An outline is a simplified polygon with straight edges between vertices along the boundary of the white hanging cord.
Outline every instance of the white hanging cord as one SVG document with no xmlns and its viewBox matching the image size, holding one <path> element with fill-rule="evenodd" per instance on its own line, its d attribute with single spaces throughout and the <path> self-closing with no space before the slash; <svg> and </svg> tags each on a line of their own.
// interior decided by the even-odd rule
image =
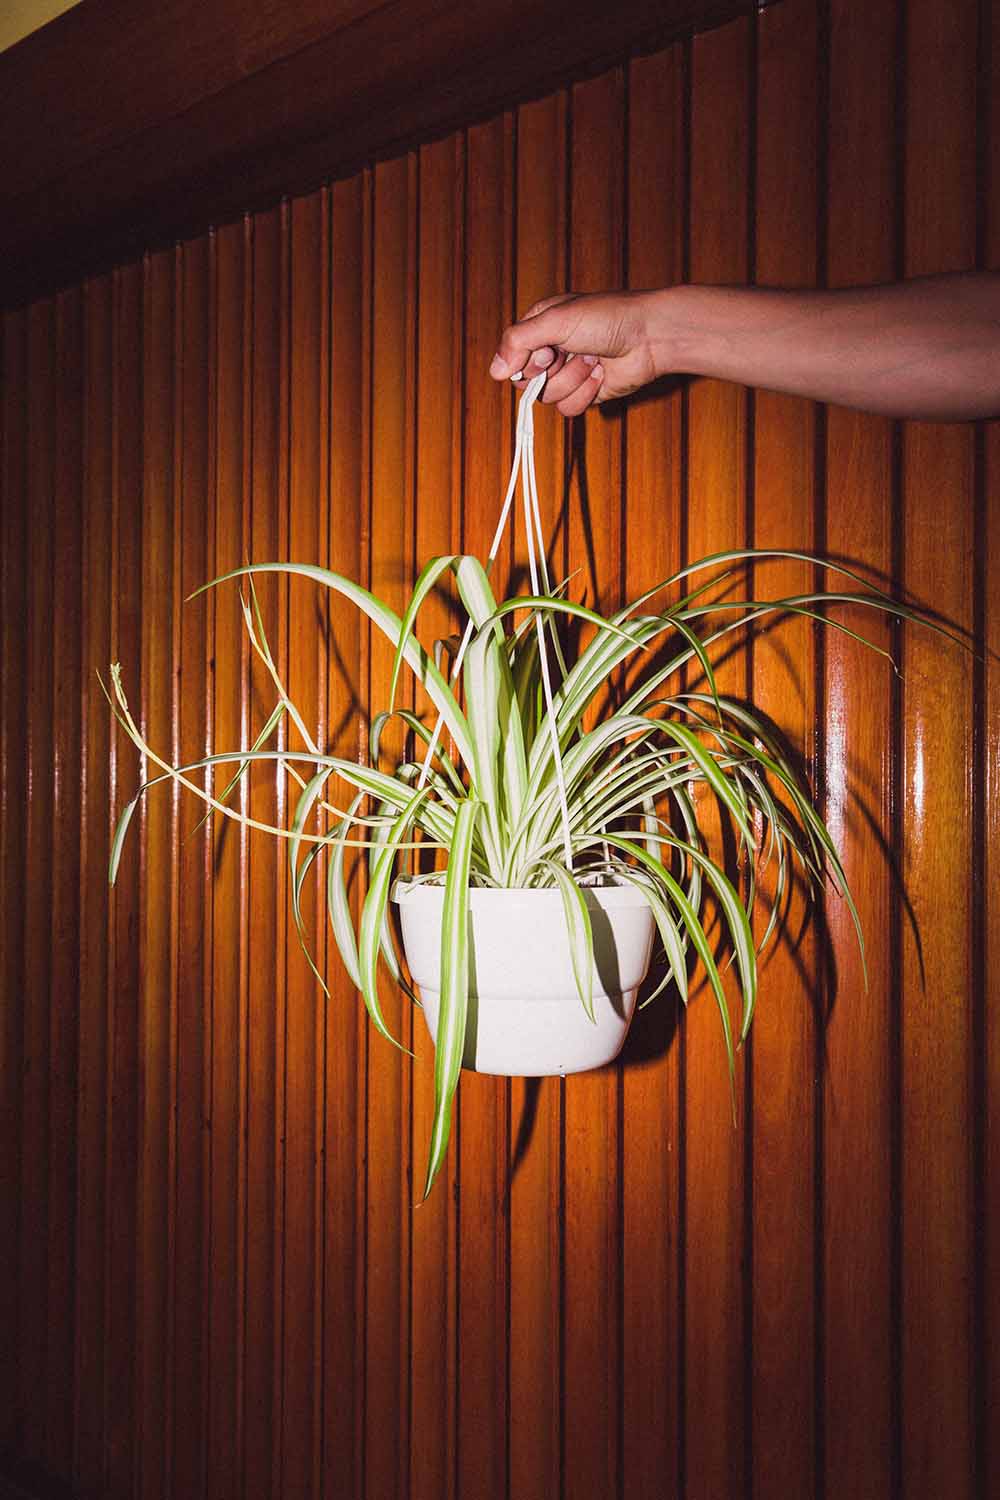
<svg viewBox="0 0 1000 1500">
<path fill-rule="evenodd" d="M 511 472 L 499 520 L 488 556 L 486 570 L 488 574 L 498 553 L 503 534 L 506 528 L 514 497 L 525 444 L 525 422 L 526 416 L 545 383 L 546 376 L 544 372 L 532 380 L 525 389 L 519 405 L 516 432 L 515 450 Z M 425 753 L 417 785 L 418 791 L 425 784 L 429 771 L 430 764 L 437 747 L 443 725 L 443 716 L 439 714 Z M 474 628 L 471 619 L 465 629 L 449 678 L 454 681 L 460 671 Z"/>
<path fill-rule="evenodd" d="M 543 372 L 528 382 L 519 403 L 512 468 L 499 520 L 487 560 L 487 573 L 496 557 L 510 516 L 519 474 L 521 479 L 530 576 L 533 594 L 551 593 L 538 498 L 534 461 L 533 406 L 545 384 L 547 374 Z M 567 795 L 555 715 L 543 616 L 539 611 L 535 618 L 543 685 L 559 795 L 566 866 L 572 870 L 572 850 Z M 443 725 L 443 717 L 439 715 L 424 757 L 417 785 L 418 789 L 425 784 Z M 460 671 L 473 630 L 472 620 L 467 625 L 450 675 L 453 681 Z M 554 636 L 557 655 L 564 674 L 565 668 L 558 637 Z"/>
<path fill-rule="evenodd" d="M 546 595 L 551 595 L 552 589 L 545 550 L 534 459 L 533 436 L 533 415 L 529 412 L 526 416 L 526 440 L 523 453 L 525 506 L 527 507 L 529 495 L 538 547 L 538 553 L 543 590 Z M 567 674 L 567 668 L 557 631 L 552 623 L 552 640 L 563 679 Z"/>
<path fill-rule="evenodd" d="M 525 412 L 525 438 L 522 457 L 522 490 L 530 575 L 533 595 L 541 593 L 539 573 L 544 581 L 544 593 L 551 594 L 536 488 L 534 484 L 533 440 L 533 420 L 530 404 L 525 408 L 527 393 L 521 405 Z M 572 849 L 567 796 L 557 728 L 546 643 L 545 623 L 541 612 L 536 612 L 535 621 L 539 650 L 541 671 L 560 802 L 565 861 L 569 871 L 573 868 Z"/>
</svg>

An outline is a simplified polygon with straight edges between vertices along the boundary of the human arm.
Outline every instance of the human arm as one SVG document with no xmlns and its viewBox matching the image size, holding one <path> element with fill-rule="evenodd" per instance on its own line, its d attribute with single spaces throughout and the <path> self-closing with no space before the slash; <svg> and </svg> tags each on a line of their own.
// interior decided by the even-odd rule
<svg viewBox="0 0 1000 1500">
<path fill-rule="evenodd" d="M 529 378 L 545 367 L 551 371 L 543 397 L 566 415 L 578 415 L 592 404 L 623 396 L 667 373 L 709 376 L 895 416 L 942 420 L 968 420 L 1000 414 L 1000 273 L 965 273 L 921 278 L 884 286 L 822 291 L 680 285 L 656 291 L 614 292 L 546 299 L 503 333 L 490 373 L 499 380 L 518 372 Z"/>
</svg>

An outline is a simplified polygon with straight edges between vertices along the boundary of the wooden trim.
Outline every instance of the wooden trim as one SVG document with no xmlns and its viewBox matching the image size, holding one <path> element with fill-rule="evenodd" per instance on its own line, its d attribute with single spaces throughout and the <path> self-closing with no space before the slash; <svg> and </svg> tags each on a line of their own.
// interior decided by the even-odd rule
<svg viewBox="0 0 1000 1500">
<path fill-rule="evenodd" d="M 754 9 L 754 0 L 624 0 L 610 8 L 601 0 L 554 0 L 531 8 L 505 0 L 387 0 L 307 0 L 293 8 L 274 3 L 248 8 L 234 0 L 164 0 L 157 8 L 136 7 L 127 0 L 105 0 L 70 11 L 0 56 L 0 139 L 6 146 L 0 172 L 0 261 L 5 267 L 2 304 L 11 307 L 94 271 L 342 176 L 371 161 L 601 69 L 627 56 Z"/>
</svg>

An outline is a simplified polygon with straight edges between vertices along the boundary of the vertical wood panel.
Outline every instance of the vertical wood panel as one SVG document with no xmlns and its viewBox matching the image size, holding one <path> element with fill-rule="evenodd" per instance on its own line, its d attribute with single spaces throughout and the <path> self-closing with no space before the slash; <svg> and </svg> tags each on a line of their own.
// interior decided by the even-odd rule
<svg viewBox="0 0 1000 1500">
<path fill-rule="evenodd" d="M 513 395 L 485 375 L 502 324 L 537 298 L 559 290 L 694 281 L 848 285 L 996 260 L 995 4 L 936 9 L 922 0 L 789 1 L 561 92 L 4 318 L 2 350 L 2 986 L 3 1169 L 12 1186 L 0 1246 L 14 1266 L 1 1307 L 15 1357 L 0 1371 L 0 1473 L 87 1496 L 515 1500 L 546 1496 L 986 1496 L 996 1487 L 997 1034 L 993 971 L 998 743 L 995 667 L 923 632 L 842 614 L 880 645 L 901 646 L 905 680 L 846 637 L 794 624 L 726 664 L 723 685 L 773 713 L 817 777 L 868 935 L 869 990 L 842 902 L 766 964 L 734 1131 L 717 1015 L 703 989 L 676 1021 L 669 993 L 640 1015 L 618 1066 L 564 1082 L 463 1077 L 452 1149 L 431 1201 L 418 1209 L 434 1090 L 424 1023 L 386 984 L 386 1012 L 417 1062 L 375 1038 L 334 951 L 315 884 L 304 890 L 307 931 L 332 993 L 325 1000 L 294 939 L 284 847 L 201 812 L 167 784 L 142 804 L 110 903 L 104 882 L 110 828 L 143 774 L 90 674 L 120 658 L 131 703 L 156 748 L 186 760 L 251 741 L 274 705 L 274 686 L 244 640 L 235 585 L 186 604 L 187 592 L 245 557 L 325 562 L 401 605 L 420 562 L 447 549 L 486 552 L 510 461 Z M 703 381 L 570 422 L 538 409 L 538 468 L 554 570 L 580 569 L 573 593 L 613 605 L 690 559 L 732 544 L 814 545 L 900 583 L 996 648 L 996 433 L 889 421 Z M 342 599 L 264 576 L 256 588 L 277 663 L 318 742 L 352 759 L 366 754 L 365 705 L 384 706 L 392 652 Z M 232 797 L 261 822 L 286 823 L 299 789 L 279 771 L 261 767 Z M 760 592 L 806 586 L 806 570 L 759 567 Z M 451 628 L 447 602 L 434 598 L 421 620 L 427 640 Z M 500 588 L 522 560 L 519 524 L 495 574 Z"/>
<path fill-rule="evenodd" d="M 978 1285 L 981 1292 L 976 1374 L 980 1385 L 976 1393 L 981 1489 L 986 1495 L 1000 1487 L 1000 504 L 996 499 L 1000 485 L 1000 424 L 993 422 L 986 427 L 981 475 L 979 520 L 985 531 L 979 564 L 980 624 L 985 657 L 979 687 L 983 734 L 979 772 L 981 827 L 980 919 L 982 940 L 980 955 L 981 1058 L 979 1075 L 982 1141 L 980 1200 L 984 1207 L 978 1239 Z M 989 268 L 1000 271 L 1000 4 L 995 0 L 983 9 L 982 101 L 979 200 L 984 206 L 985 263 Z"/>
<path fill-rule="evenodd" d="M 457 1494 L 472 1494 L 487 1474 L 498 1495 L 505 1495 L 507 1454 L 507 1208 L 504 1200 L 507 1171 L 509 1085 L 501 1078 L 465 1073 L 457 1111 L 458 1195 L 458 1283 Z M 464 334 L 465 338 L 462 549 L 484 558 L 493 539 L 510 459 L 507 403 L 481 379 L 495 348 L 497 332 L 511 316 L 512 120 L 506 115 L 466 133 Z M 505 586 L 512 556 L 506 544 L 499 554 L 494 576 L 497 591 Z"/>
<path fill-rule="evenodd" d="M 368 1038 L 367 1142 L 368 1162 L 367 1241 L 366 1493 L 370 1500 L 392 1493 L 406 1495 L 408 1466 L 408 1406 L 405 1374 L 409 1361 L 408 1255 L 410 1206 L 417 1191 L 409 1145 L 409 1063 L 401 1051 L 376 1035 Z M 414 161 L 405 157 L 375 168 L 372 281 L 370 588 L 400 613 L 412 564 L 413 519 L 410 390 L 414 305 Z M 387 706 L 393 654 L 389 641 L 373 628 L 370 641 L 369 703 L 378 711 Z M 385 986 L 384 1016 L 391 1033 L 409 1045 L 408 1002 Z"/>
<path fill-rule="evenodd" d="M 139 1411 L 139 1493 L 151 1499 L 164 1493 L 172 1482 L 177 1323 L 175 1319 L 178 1258 L 178 1088 L 177 947 L 174 936 L 179 885 L 176 857 L 180 810 L 178 788 L 167 782 L 143 799 L 140 849 L 140 1002 L 138 1020 L 138 1296 L 137 1363 Z M 179 591 L 175 577 L 181 540 L 175 375 L 180 251 L 160 253 L 144 261 L 141 312 L 141 393 L 142 489 L 122 488 L 122 506 L 132 512 L 141 493 L 141 676 L 138 686 L 143 728 L 151 746 L 177 764 L 182 753 L 178 720 L 178 685 L 175 681 Z M 189 1304 L 200 1296 L 200 1277 L 182 1279 L 181 1340 L 185 1357 L 192 1352 L 184 1342 Z M 202 1210 L 198 1192 L 182 1212 L 181 1244 L 189 1248 L 188 1213 L 197 1222 Z M 181 1473 L 189 1430 L 181 1427 Z M 197 1423 L 199 1406 L 184 1412 Z M 199 1372 L 196 1364 L 191 1377 L 197 1386 Z M 182 1404 L 190 1387 L 180 1388 Z"/>
<path fill-rule="evenodd" d="M 750 1275 L 744 1206 L 744 1149 L 750 1122 L 745 1100 L 743 1054 L 736 1061 L 737 1125 L 734 1129 L 724 1048 L 711 994 L 703 983 L 694 991 L 685 1020 L 685 1454 L 687 1495 L 693 1500 L 743 1492 L 746 1481 L 746 1275 Z M 692 77 L 690 271 L 692 280 L 713 283 L 745 281 L 748 271 L 750 31 L 742 21 L 694 40 Z M 747 395 L 740 389 L 711 380 L 694 384 L 689 397 L 688 561 L 746 542 L 746 493 Z M 746 664 L 738 654 L 718 675 L 720 689 L 741 697 L 746 691 Z"/>
<path fill-rule="evenodd" d="M 814 922 L 799 942 L 779 944 L 762 967 L 763 996 L 753 1027 L 752 1214 L 752 1482 L 754 1494 L 814 1494 L 815 1424 L 815 1241 L 814 1190 L 816 1037 L 821 1005 Z M 758 21 L 755 213 L 755 280 L 763 285 L 808 286 L 816 280 L 817 25 L 814 5 L 790 1 L 763 14 Z M 761 391 L 754 400 L 753 545 L 814 551 L 817 543 L 814 479 L 815 409 L 805 401 Z M 801 619 L 784 621 L 777 632 L 755 642 L 752 655 L 752 690 L 755 704 L 779 724 L 814 785 L 816 691 L 813 622 Z M 755 570 L 756 590 L 768 596 L 807 593 L 815 582 L 812 569 L 800 563 L 764 563 Z M 787 904 L 787 933 L 798 934 L 807 915 L 801 887 Z M 775 897 L 773 869 L 762 881 L 765 900 Z"/>
<path fill-rule="evenodd" d="M 0 772 L 2 779 L 0 818 L 0 879 L 2 883 L 4 920 L 0 924 L 3 994 L 9 998 L 26 992 L 24 935 L 26 832 L 28 774 L 25 733 L 28 697 L 27 649 L 30 524 L 28 505 L 15 499 L 26 494 L 28 436 L 26 416 L 27 386 L 27 314 L 7 313 L 3 325 L 3 403 L 2 476 L 5 496 L 0 521 L 2 532 L 2 726 L 0 730 Z M 20 1351 L 25 1292 L 20 1283 L 21 1223 L 21 1160 L 32 1145 L 25 1134 L 22 1112 L 22 1083 L 24 1067 L 24 1007 L 9 1002 L 2 1007 L 0 1086 L 5 1127 L 2 1137 L 2 1181 L 8 1185 L 9 1205 L 0 1218 L 0 1254 L 13 1273 L 4 1278 L 0 1306 L 12 1347 Z M 19 1359 L 0 1362 L 0 1430 L 4 1446 L 14 1451 L 21 1446 L 23 1370 Z"/>
<path fill-rule="evenodd" d="M 107 851 L 113 825 L 108 768 L 113 765 L 111 721 L 96 673 L 106 682 L 111 655 L 112 535 L 111 496 L 112 462 L 111 392 L 112 288 L 108 277 L 86 285 L 82 364 L 84 415 L 82 475 L 81 558 L 86 586 L 82 595 L 81 700 L 83 737 L 81 747 L 81 917 L 77 1123 L 75 1313 L 74 1476 L 83 1496 L 101 1494 L 104 1440 L 103 1392 L 105 1359 L 104 1318 L 108 1294 L 104 1273 L 106 1106 L 108 1063 L 106 1012 L 109 973 Z"/>
<path fill-rule="evenodd" d="M 213 900 L 210 821 L 203 820 L 203 810 L 178 801 L 173 834 L 176 884 L 174 1085 L 176 1108 L 173 1298 L 173 1453 L 169 1484 L 174 1490 L 197 1495 L 205 1493 L 205 1447 L 209 1368 L 206 1329 L 208 1298 L 210 1087 L 212 1009 L 210 932 Z M 176 300 L 174 352 L 174 653 L 172 665 L 175 674 L 174 730 L 179 761 L 190 765 L 212 751 L 209 713 L 214 688 L 209 627 L 214 599 L 188 596 L 207 579 L 214 527 L 214 490 L 210 487 L 209 404 L 215 394 L 209 341 L 210 293 L 210 244 L 206 238 L 183 246 L 175 272 Z M 160 894 L 154 881 L 151 899 Z"/>
<path fill-rule="evenodd" d="M 243 1432 L 241 1399 L 244 1361 L 243 1301 L 246 1281 L 242 1230 L 246 1209 L 244 1186 L 245 1076 L 248 904 L 245 887 L 249 833 L 216 815 L 211 840 L 211 1014 L 209 1096 L 208 1362 L 206 1428 L 206 1489 L 209 1494 L 238 1495 Z M 214 308 L 210 332 L 215 378 L 209 413 L 214 512 L 213 541 L 208 569 L 214 577 L 244 562 L 248 544 L 246 508 L 251 439 L 248 429 L 248 231 L 243 221 L 220 232 L 213 244 L 211 294 Z M 211 708 L 212 746 L 219 753 L 248 743 L 246 715 L 247 646 L 232 588 L 207 600 L 214 665 L 214 692 Z M 224 765 L 212 780 L 216 794 L 228 784 L 235 768 Z M 246 808 L 245 784 L 230 804 Z"/>
<path fill-rule="evenodd" d="M 40 1466 L 46 1461 L 46 1427 L 49 1416 L 47 1305 L 48 1301 L 50 1144 L 47 1077 L 50 1064 L 51 936 L 49 921 L 49 892 L 52 878 L 48 804 L 52 794 L 53 611 L 55 606 L 53 576 L 55 517 L 53 437 L 55 430 L 55 305 L 44 301 L 30 309 L 27 322 L 27 464 L 24 490 L 32 521 L 29 536 L 26 658 L 27 662 L 27 712 L 24 727 L 27 755 L 24 942 L 25 963 L 21 1122 L 26 1139 L 33 1144 L 20 1158 L 19 1266 L 23 1293 L 19 1330 L 25 1401 L 21 1414 L 23 1450 Z"/>
<path fill-rule="evenodd" d="M 464 144 L 452 137 L 419 152 L 419 253 L 415 402 L 415 570 L 432 556 L 450 550 L 458 519 L 462 377 L 461 272 Z M 455 1153 L 452 1149 L 441 1173 L 438 1189 L 414 1211 L 412 1223 L 409 1482 L 412 1496 L 454 1496 L 456 1325 L 455 1234 Z M 413 1188 L 418 1191 L 434 1113 L 434 1049 L 421 1015 L 413 1014 L 412 1116 Z M 456 620 L 442 598 L 430 597 L 420 611 L 419 633 L 424 645 L 452 634 Z M 430 712 L 429 700 L 418 689 L 416 711 Z"/>
<path fill-rule="evenodd" d="M 363 1412 L 363 1174 L 360 1169 L 364 1124 L 364 1008 L 332 948 L 326 974 L 332 994 L 327 1006 L 324 1251 L 324 1306 L 325 1340 L 322 1423 L 324 1439 L 324 1495 L 343 1495 L 349 1500 L 361 1496 L 361 1447 Z M 330 567 L 351 577 L 363 577 L 363 521 L 357 513 L 364 475 L 364 311 L 371 293 L 365 242 L 365 179 L 360 176 L 332 188 L 331 293 L 330 485 L 327 535 Z M 361 623 L 356 609 L 331 595 L 327 616 L 332 648 L 327 681 L 329 748 L 351 760 L 362 752 L 364 729 L 356 710 L 363 691 L 360 675 Z"/>
<path fill-rule="evenodd" d="M 823 1128 L 824 1447 L 827 1493 L 860 1499 L 890 1490 L 893 1475 L 892 1216 L 891 986 L 893 962 L 888 848 L 892 837 L 893 673 L 888 663 L 846 637 L 829 631 L 823 641 L 827 689 L 824 730 L 826 815 L 867 935 L 867 983 L 848 911 L 843 901 L 828 901 L 825 913 L 836 962 L 836 986 L 823 1034 L 824 1097 Z M 838 286 L 890 280 L 894 269 L 894 74 L 897 31 L 896 0 L 836 0 L 830 15 L 825 254 L 828 285 Z M 883 418 L 832 407 L 826 412 L 826 547 L 832 557 L 850 558 L 880 580 L 892 575 L 893 424 Z M 888 623 L 858 610 L 841 618 L 885 650 L 893 645 Z M 867 41 L 863 49 L 855 42 L 862 23 Z"/>
<path fill-rule="evenodd" d="M 510 1318 L 509 1351 L 510 1495 L 532 1500 L 559 1493 L 561 1444 L 560 1367 L 561 1334 L 560 1301 L 562 1207 L 560 1157 L 562 1085 L 556 1078 L 512 1081 L 510 1133 Z M 520 314 L 538 300 L 566 287 L 566 227 L 565 164 L 567 99 L 562 93 L 520 109 L 517 122 L 517 173 L 516 310 Z M 542 525 L 554 572 L 561 577 L 566 553 L 563 511 L 566 425 L 552 411 L 537 413 L 535 448 Z M 523 544 L 524 529 L 519 516 L 514 517 L 515 548 Z"/>
<path fill-rule="evenodd" d="M 564 1268 L 564 1472 L 566 1498 L 614 1496 L 618 1492 L 621 1451 L 620 1190 L 619 1069 L 609 1068 L 568 1078 L 565 1087 L 565 1190 L 566 1246 Z M 622 282 L 624 97 L 623 75 L 618 70 L 573 89 L 571 123 L 570 273 L 574 290 L 589 291 Z M 569 570 L 581 569 L 574 594 L 594 608 L 614 609 L 620 604 L 622 587 L 621 506 L 621 414 L 593 422 L 575 421 L 572 439 L 574 460 L 568 503 Z"/>
<path fill-rule="evenodd" d="M 909 626 L 904 632 L 901 797 L 905 812 L 901 869 L 917 932 L 904 923 L 902 942 L 901 1080 L 902 1356 L 902 1477 L 904 1490 L 949 1494 L 959 1500 L 974 1493 L 975 1448 L 970 1390 L 973 1268 L 971 1151 L 971 878 L 971 662 L 951 644 Z M 907 10 L 905 145 L 905 272 L 911 274 L 972 266 L 975 252 L 975 93 L 962 82 L 975 76 L 976 16 L 972 5 L 945 14 L 923 0 L 910 0 Z M 913 423 L 903 433 L 903 567 L 906 587 L 964 629 L 972 627 L 973 439 L 971 428 Z"/>
<path fill-rule="evenodd" d="M 76 687 L 81 677 L 81 501 L 80 470 L 82 451 L 82 293 L 76 288 L 57 298 L 55 338 L 56 377 L 53 442 L 56 507 L 53 543 L 53 615 L 50 628 L 54 664 L 52 688 L 51 897 L 51 946 L 52 954 L 49 1067 L 49 1256 L 47 1321 L 49 1410 L 46 1435 L 46 1463 L 58 1473 L 72 1466 L 74 1288 L 75 1162 L 78 1019 L 76 1006 L 65 1004 L 78 979 L 80 936 L 80 697 Z"/>
<path fill-rule="evenodd" d="M 318 1244 L 322 1200 L 319 1143 L 322 1108 L 324 999 L 296 935 L 290 911 L 285 912 L 288 933 L 284 1071 L 284 1226 L 282 1434 L 282 1490 L 309 1496 L 315 1491 L 319 1453 L 320 1346 L 317 1317 L 322 1267 Z M 327 197 L 322 193 L 295 201 L 290 207 L 287 432 L 289 477 L 288 556 L 295 562 L 326 557 L 327 392 L 329 295 L 329 237 Z M 325 744 L 326 668 L 319 645 L 326 606 L 325 591 L 306 579 L 289 580 L 285 682 L 315 743 Z M 322 960 L 322 915 L 315 898 L 315 881 L 303 893 L 303 925 L 314 959 Z M 287 782 L 290 812 L 298 798 L 301 783 Z M 298 730 L 288 727 L 289 748 L 304 748 Z"/>
<path fill-rule="evenodd" d="M 284 906 L 278 902 L 284 853 L 267 838 L 251 839 L 248 850 L 248 1001 L 246 1191 L 246 1300 L 243 1315 L 248 1336 L 244 1388 L 244 1494 L 278 1495 L 280 1405 L 276 1392 L 280 1331 L 280 1239 L 278 1105 L 280 1097 L 279 1040 L 285 999 L 281 958 L 285 941 Z M 253 230 L 252 307 L 249 404 L 251 417 L 252 455 L 249 528 L 251 560 L 265 561 L 281 557 L 279 506 L 280 405 L 277 375 L 281 356 L 281 213 L 276 211 L 256 217 Z M 250 815 L 269 825 L 278 822 L 284 811 L 279 792 L 279 776 L 251 778 L 248 797 Z M 248 696 L 254 724 L 263 724 L 274 705 L 274 690 L 263 663 L 251 659 Z M 263 575 L 255 585 L 273 650 L 279 645 L 279 601 L 283 594 L 277 580 Z"/>
<path fill-rule="evenodd" d="M 679 1493 L 681 1469 L 681 1314 L 679 1189 L 680 1185 L 679 1000 L 673 985 L 634 1018 L 624 1054 L 622 1163 L 623 1389 L 623 1473 L 625 1493 L 654 1500 Z M 628 282 L 634 289 L 667 285 L 683 279 L 685 254 L 687 50 L 681 47 L 633 63 L 628 74 Z M 632 599 L 676 571 L 682 562 L 683 498 L 682 390 L 678 386 L 655 401 L 635 405 L 626 415 L 626 596 Z M 652 601 L 652 608 L 665 607 L 666 596 Z"/>
<path fill-rule="evenodd" d="M 140 992 L 140 872 L 145 830 L 140 823 L 140 838 L 117 882 L 112 903 L 112 968 L 109 978 L 108 1031 L 109 1035 L 106 1272 L 109 1293 L 105 1335 L 108 1354 L 104 1372 L 106 1490 L 131 1494 L 137 1477 L 137 1428 L 141 1412 L 136 1365 L 139 1272 L 137 1263 L 139 1118 L 138 1113 L 139 1027 L 136 1002 Z M 137 704 L 136 667 L 143 661 L 141 608 L 144 513 L 135 500 L 143 487 L 142 401 L 142 269 L 133 265 L 117 273 L 114 280 L 112 529 L 114 568 L 112 659 L 133 665 L 125 680 Z M 135 757 L 126 753 L 115 735 L 111 772 L 111 803 L 116 808 L 133 795 L 138 778 Z"/>
</svg>

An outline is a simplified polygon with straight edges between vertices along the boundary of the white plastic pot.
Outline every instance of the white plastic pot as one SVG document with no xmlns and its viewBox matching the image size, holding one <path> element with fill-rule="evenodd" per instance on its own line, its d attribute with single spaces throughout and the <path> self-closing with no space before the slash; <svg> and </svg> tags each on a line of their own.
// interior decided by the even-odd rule
<svg viewBox="0 0 1000 1500">
<path fill-rule="evenodd" d="M 470 993 L 463 1066 L 484 1073 L 511 1076 L 566 1074 L 595 1068 L 611 1062 L 621 1050 L 650 960 L 654 926 L 649 906 L 634 887 L 622 885 L 585 888 L 594 938 L 594 1024 L 585 1013 L 573 974 L 562 899 L 557 889 L 475 889 L 470 892 Z M 405 953 L 432 1038 L 436 1039 L 440 984 L 440 950 L 444 887 L 399 882 L 393 894 L 399 910 Z"/>
</svg>

